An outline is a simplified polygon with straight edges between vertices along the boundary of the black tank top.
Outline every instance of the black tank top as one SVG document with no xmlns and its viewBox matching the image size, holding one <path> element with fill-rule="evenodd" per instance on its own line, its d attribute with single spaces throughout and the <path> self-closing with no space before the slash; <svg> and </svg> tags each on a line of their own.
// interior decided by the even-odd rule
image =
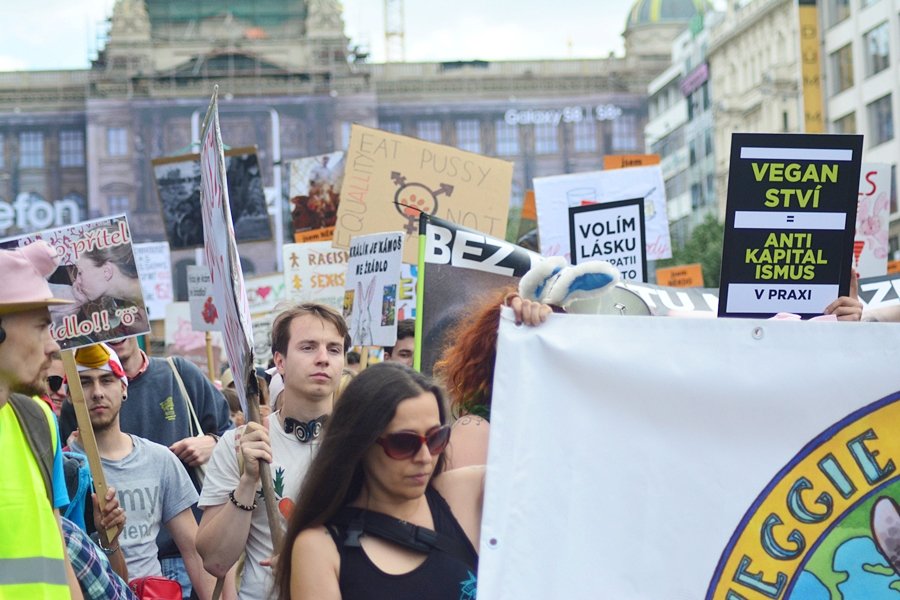
<svg viewBox="0 0 900 600">
<path fill-rule="evenodd" d="M 477 553 L 445 501 L 439 493 L 429 486 L 426 490 L 426 496 L 436 531 L 462 542 L 471 554 L 466 562 L 442 551 L 432 550 L 423 563 L 408 573 L 397 575 L 388 574 L 382 571 L 371 561 L 362 548 L 345 546 L 346 528 L 333 524 L 328 524 L 328 529 L 338 549 L 340 557 L 339 586 L 343 600 L 474 600 L 476 596 Z"/>
</svg>

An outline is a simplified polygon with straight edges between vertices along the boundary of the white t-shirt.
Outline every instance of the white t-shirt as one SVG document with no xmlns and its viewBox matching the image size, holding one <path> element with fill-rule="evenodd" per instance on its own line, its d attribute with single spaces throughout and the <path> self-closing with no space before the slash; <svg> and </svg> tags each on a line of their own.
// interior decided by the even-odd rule
<svg viewBox="0 0 900 600">
<path fill-rule="evenodd" d="M 285 433 L 278 411 L 269 416 L 269 432 L 273 458 L 271 469 L 282 531 L 286 528 L 284 513 L 289 511 L 285 505 L 292 507 L 297 498 L 302 481 L 322 438 L 303 444 L 293 435 Z M 265 600 L 272 597 L 273 576 L 271 568 L 259 565 L 259 561 L 270 558 L 274 554 L 273 545 L 261 491 L 261 483 L 257 492 L 257 508 L 253 511 L 250 530 L 246 546 L 246 558 L 238 596 L 240 600 Z M 238 430 L 232 429 L 223 434 L 216 446 L 208 464 L 199 503 L 200 508 L 219 505 L 229 502 L 229 495 L 239 484 L 238 448 L 235 442 L 235 435 Z"/>
</svg>

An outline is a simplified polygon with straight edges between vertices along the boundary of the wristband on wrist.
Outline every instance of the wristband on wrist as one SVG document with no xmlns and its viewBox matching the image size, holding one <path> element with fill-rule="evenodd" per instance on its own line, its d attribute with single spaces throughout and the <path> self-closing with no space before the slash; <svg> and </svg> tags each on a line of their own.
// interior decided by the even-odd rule
<svg viewBox="0 0 900 600">
<path fill-rule="evenodd" d="M 255 497 L 252 506 L 245 505 L 236 500 L 233 489 L 229 494 L 229 500 L 238 508 L 244 511 L 252 511 L 256 509 L 258 505 Z"/>
<path fill-rule="evenodd" d="M 117 543 L 115 547 L 109 548 L 104 547 L 100 541 L 100 537 L 98 532 L 94 532 L 90 537 L 101 550 L 108 556 L 110 556 L 114 554 L 120 549 L 120 545 Z"/>
<path fill-rule="evenodd" d="M 218 442 L 220 438 L 219 437 L 217 434 L 211 433 L 205 433 L 205 435 L 211 437 L 217 442 Z"/>
</svg>

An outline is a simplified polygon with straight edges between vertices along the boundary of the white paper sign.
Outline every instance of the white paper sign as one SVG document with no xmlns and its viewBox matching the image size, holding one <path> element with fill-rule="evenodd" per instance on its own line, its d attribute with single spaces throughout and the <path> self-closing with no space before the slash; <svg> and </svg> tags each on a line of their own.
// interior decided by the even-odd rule
<svg viewBox="0 0 900 600">
<path fill-rule="evenodd" d="M 167 242 L 144 243 L 133 244 L 136 265 L 140 279 L 149 320 L 164 320 L 166 313 L 166 306 L 174 301 L 172 278 L 172 272 L 169 246 Z"/>
<path fill-rule="evenodd" d="M 854 244 L 854 264 L 861 277 L 873 277 L 887 274 L 887 262 L 889 251 L 888 234 L 890 217 L 891 175 L 891 165 L 879 163 L 862 163 L 861 170 L 859 197 Z"/>
<path fill-rule="evenodd" d="M 229 201 L 222 141 L 218 118 L 217 95 L 213 96 L 205 121 L 207 125 L 202 133 L 201 160 L 201 202 L 206 262 L 209 267 L 215 304 L 221 309 L 222 328 L 227 356 L 236 382 L 247 382 L 254 362 L 251 318 L 244 280 L 240 265 Z M 247 409 L 246 386 L 238 384 L 236 388 L 245 414 L 249 414 Z"/>
<path fill-rule="evenodd" d="M 283 274 L 278 273 L 269 275 L 249 277 L 245 280 L 248 301 L 250 309 L 252 315 L 267 313 L 273 311 L 278 304 L 287 299 L 286 288 Z"/>
<path fill-rule="evenodd" d="M 350 244 L 347 283 L 344 302 L 345 317 L 349 316 L 348 320 L 353 344 L 364 346 L 392 346 L 396 343 L 397 300 L 404 235 L 400 231 L 353 237 Z"/>
<path fill-rule="evenodd" d="M 571 207 L 636 198 L 645 198 L 644 208 L 646 229 L 646 254 L 648 261 L 672 257 L 664 182 L 661 167 L 655 165 L 544 177 L 534 179 L 535 197 L 541 254 L 545 256 L 561 255 L 570 258 L 569 231 L 566 212 Z"/>
<path fill-rule="evenodd" d="M 689 599 L 801 599 L 854 598 L 890 597 L 897 570 L 874 547 L 870 510 L 879 497 L 900 497 L 900 378 L 900 325 L 792 322 L 739 319 L 674 319 L 554 314 L 539 328 L 515 326 L 510 309 L 505 309 L 500 326 L 492 401 L 490 438 L 478 578 L 478 596 L 493 600 Z M 851 591 L 867 583 L 881 588 L 883 596 Z"/>
<path fill-rule="evenodd" d="M 333 248 L 330 241 L 283 245 L 284 282 L 288 299 L 294 302 L 315 302 L 330 306 L 341 311 L 346 283 L 346 272 L 349 255 L 348 250 Z"/>
<path fill-rule="evenodd" d="M 187 274 L 188 301 L 190 306 L 190 312 L 192 328 L 196 331 L 221 331 L 221 313 L 212 294 L 209 269 L 202 265 L 187 265 Z"/>
</svg>

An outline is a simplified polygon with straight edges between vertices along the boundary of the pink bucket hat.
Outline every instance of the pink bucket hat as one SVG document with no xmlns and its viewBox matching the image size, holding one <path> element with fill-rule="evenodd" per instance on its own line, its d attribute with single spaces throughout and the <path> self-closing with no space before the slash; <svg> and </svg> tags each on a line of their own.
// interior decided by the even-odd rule
<svg viewBox="0 0 900 600">
<path fill-rule="evenodd" d="M 21 312 L 52 305 L 71 304 L 73 301 L 53 298 L 46 277 L 55 271 L 58 264 L 56 252 L 45 241 L 37 241 L 29 245 L 13 250 L 0 250 L 0 278 L 4 283 L 0 288 L 0 315 Z"/>
</svg>

